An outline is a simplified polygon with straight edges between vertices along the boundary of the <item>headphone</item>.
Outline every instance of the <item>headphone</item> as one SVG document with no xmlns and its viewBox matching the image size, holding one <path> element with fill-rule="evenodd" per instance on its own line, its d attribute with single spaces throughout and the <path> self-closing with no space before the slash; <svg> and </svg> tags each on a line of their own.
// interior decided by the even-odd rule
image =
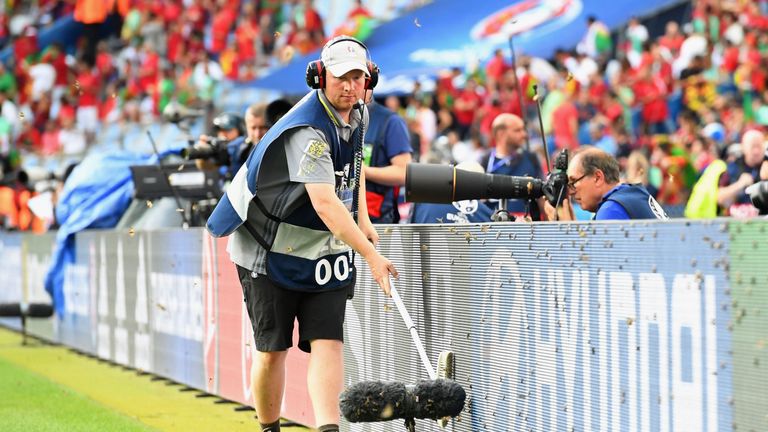
<svg viewBox="0 0 768 432">
<path fill-rule="evenodd" d="M 345 41 L 351 41 L 360 45 L 365 49 L 367 59 L 366 63 L 368 74 L 365 79 L 364 90 L 372 90 L 378 82 L 379 76 L 379 69 L 377 65 L 371 61 L 369 52 L 367 46 L 360 41 L 350 36 L 340 36 L 331 40 L 324 46 L 323 50 L 327 49 L 334 44 Z M 315 60 L 308 63 L 305 77 L 307 85 L 313 89 L 321 89 L 325 88 L 325 80 L 326 68 L 321 60 Z"/>
</svg>

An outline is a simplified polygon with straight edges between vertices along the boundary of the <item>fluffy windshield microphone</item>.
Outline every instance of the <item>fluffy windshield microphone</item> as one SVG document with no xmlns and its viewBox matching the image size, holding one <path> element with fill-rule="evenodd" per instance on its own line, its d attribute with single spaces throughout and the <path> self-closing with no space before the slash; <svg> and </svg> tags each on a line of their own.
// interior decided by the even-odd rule
<svg viewBox="0 0 768 432">
<path fill-rule="evenodd" d="M 406 386 L 402 383 L 392 382 L 371 381 L 361 382 L 350 387 L 341 394 L 340 401 L 340 407 L 343 415 L 350 422 L 370 422 L 387 421 L 397 419 L 438 419 L 457 416 L 463 408 L 466 396 L 464 389 L 457 383 L 450 380 L 440 379 L 436 380 L 424 380 L 413 386 Z"/>
</svg>

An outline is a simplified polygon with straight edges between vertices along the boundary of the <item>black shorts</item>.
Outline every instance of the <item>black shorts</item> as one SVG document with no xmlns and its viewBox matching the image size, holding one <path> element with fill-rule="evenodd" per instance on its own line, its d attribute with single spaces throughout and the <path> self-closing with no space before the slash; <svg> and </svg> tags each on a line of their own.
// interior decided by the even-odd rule
<svg viewBox="0 0 768 432">
<path fill-rule="evenodd" d="M 242 287 L 246 306 L 253 329 L 256 349 L 261 352 L 284 351 L 292 346 L 293 326 L 296 318 L 299 322 L 299 341 L 298 346 L 302 351 L 310 352 L 310 341 L 318 339 L 338 340 L 343 342 L 343 327 L 347 297 L 347 288 L 317 293 L 311 293 L 288 290 L 277 286 L 264 275 L 252 276 L 252 272 L 237 265 L 238 274 Z"/>
</svg>

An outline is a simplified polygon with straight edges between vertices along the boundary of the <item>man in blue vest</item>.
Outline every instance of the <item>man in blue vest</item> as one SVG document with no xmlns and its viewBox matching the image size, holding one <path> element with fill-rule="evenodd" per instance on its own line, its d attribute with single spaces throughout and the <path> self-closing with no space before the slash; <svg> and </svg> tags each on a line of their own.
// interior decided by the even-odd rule
<svg viewBox="0 0 768 432">
<path fill-rule="evenodd" d="M 366 141 L 364 156 L 366 164 L 365 173 L 367 181 L 366 186 L 369 217 L 373 223 L 398 223 L 400 219 L 398 208 L 398 198 L 400 187 L 404 186 L 405 180 L 406 166 L 411 162 L 413 149 L 410 144 L 410 138 L 407 126 L 403 118 L 370 98 L 370 102 L 367 105 L 370 117 L 370 122 L 365 135 Z"/>
<path fill-rule="evenodd" d="M 589 146 L 581 148 L 570 161 L 567 172 L 569 181 L 568 186 L 571 198 L 577 202 L 583 209 L 595 213 L 594 220 L 664 219 L 669 218 L 661 206 L 647 191 L 641 184 L 620 184 L 620 170 L 618 162 L 613 156 L 598 148 Z M 557 208 L 559 220 L 575 220 L 574 211 L 569 199 L 564 199 L 562 207 Z M 545 210 L 549 220 L 555 220 L 555 209 L 546 201 Z"/>
<path fill-rule="evenodd" d="M 365 173 L 355 174 L 355 148 L 362 159 L 361 124 L 367 123 L 367 111 L 363 103 L 365 91 L 375 86 L 378 70 L 369 59 L 365 45 L 353 38 L 342 36 L 329 41 L 323 48 L 320 60 L 311 62 L 307 69 L 307 83 L 314 89 L 268 130 L 235 176 L 208 221 L 207 229 L 215 236 L 230 236 L 227 249 L 237 268 L 254 333 L 257 354 L 251 373 L 256 412 L 263 431 L 279 431 L 280 410 L 285 386 L 285 364 L 287 349 L 291 347 L 294 319 L 299 321 L 299 348 L 309 353 L 308 388 L 318 429 L 323 432 L 338 432 L 339 415 L 338 398 L 343 386 L 343 325 L 346 301 L 354 286 L 355 270 L 351 252 L 356 250 L 365 260 L 373 277 L 385 293 L 389 293 L 389 275 L 398 276 L 394 265 L 375 249 L 378 236 L 368 216 L 365 194 Z M 359 184 L 358 221 L 353 220 L 355 183 Z"/>
</svg>

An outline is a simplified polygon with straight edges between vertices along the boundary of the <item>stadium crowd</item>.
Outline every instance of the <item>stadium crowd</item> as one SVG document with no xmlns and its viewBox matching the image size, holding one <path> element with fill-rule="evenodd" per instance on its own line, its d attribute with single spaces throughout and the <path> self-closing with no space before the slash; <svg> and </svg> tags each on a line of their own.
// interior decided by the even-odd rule
<svg viewBox="0 0 768 432">
<path fill-rule="evenodd" d="M 765 144 L 764 135 L 746 134 L 750 129 L 761 133 L 768 125 L 768 1 L 691 0 L 689 18 L 684 22 L 668 21 L 664 33 L 654 37 L 638 18 L 613 33 L 596 17 L 589 17 L 584 38 L 577 46 L 558 50 L 550 60 L 521 54 L 512 66 L 508 51 L 500 50 L 481 63 L 440 73 L 433 91 L 424 91 L 418 82 L 407 97 L 385 96 L 384 104 L 404 117 L 418 147 L 415 156 L 427 162 L 452 163 L 479 160 L 496 144 L 490 139 L 492 122 L 500 113 L 513 113 L 525 118 L 532 149 L 541 154 L 534 86 L 540 94 L 544 132 L 550 152 L 593 144 L 619 159 L 624 181 L 644 184 L 671 215 L 681 216 L 688 202 L 690 217 L 722 215 L 754 216 L 743 189 L 758 180 Z M 222 0 L 40 0 L 36 2 L 8 2 L 0 15 L 0 41 L 11 53 L 0 64 L 0 159 L 4 185 L 0 208 L 8 228 L 28 229 L 3 197 L 15 197 L 13 205 L 19 206 L 18 190 L 33 194 L 28 180 L 16 173 L 30 161 L 41 159 L 78 160 L 99 137 L 103 125 L 159 122 L 162 109 L 171 101 L 217 113 L 217 90 L 222 81 L 247 81 L 290 61 L 294 55 L 311 53 L 337 32 L 358 31 L 377 22 L 361 1 L 349 5 L 348 20 L 336 31 L 327 33 L 323 15 L 310 0 L 242 2 Z M 74 47 L 53 43 L 41 48 L 37 34 L 71 16 L 85 26 L 84 35 Z M 736 184 L 728 197 L 717 196 L 718 190 Z M 113 23 L 108 34 L 98 33 L 104 22 Z M 413 0 L 408 6 L 416 7 L 426 2 Z M 709 167 L 718 173 L 703 176 Z"/>
</svg>

